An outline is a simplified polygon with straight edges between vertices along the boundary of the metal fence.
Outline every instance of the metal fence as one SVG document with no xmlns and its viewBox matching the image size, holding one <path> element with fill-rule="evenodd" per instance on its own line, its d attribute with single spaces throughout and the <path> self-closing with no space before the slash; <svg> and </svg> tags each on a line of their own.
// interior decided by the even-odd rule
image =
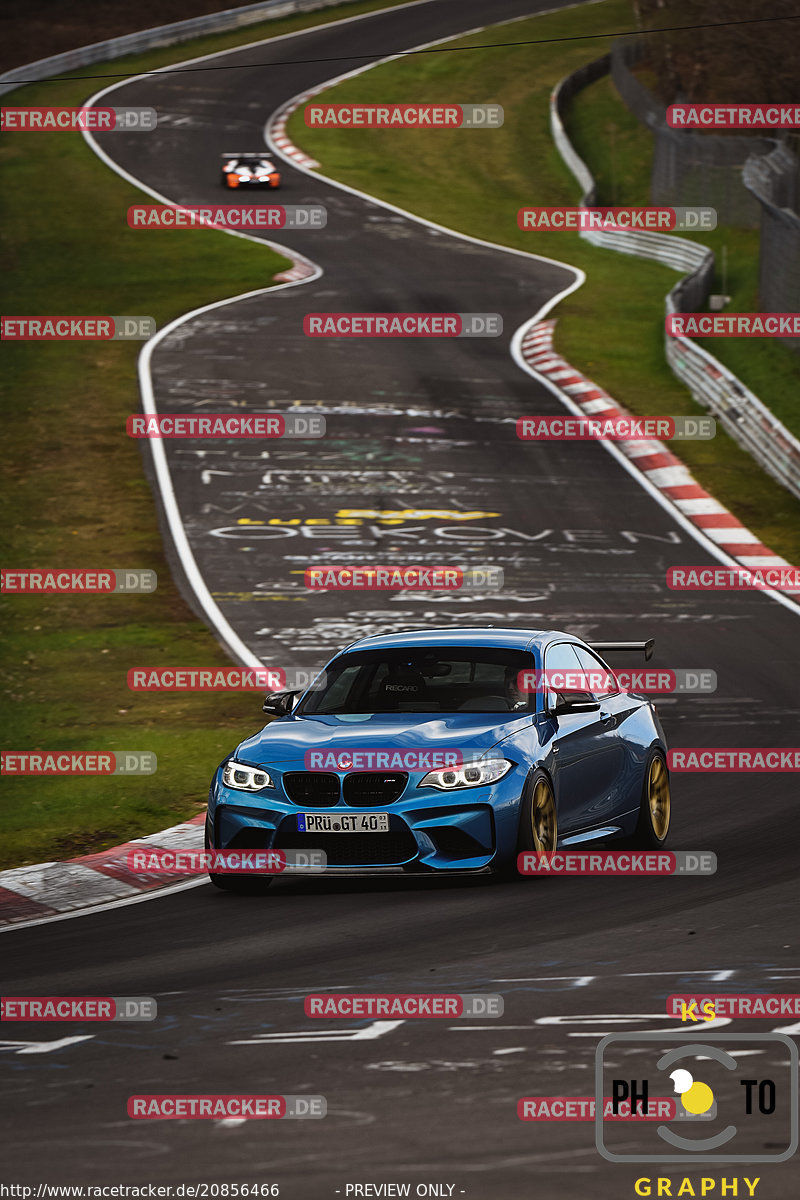
<svg viewBox="0 0 800 1200">
<path fill-rule="evenodd" d="M 689 389 L 696 401 L 711 412 L 729 435 L 778 481 L 800 499 L 800 443 L 755 395 L 719 361 L 689 338 L 668 336 L 665 332 L 665 356 L 673 372 Z M 679 237 L 641 232 L 590 230 L 579 235 L 592 244 L 627 254 L 654 259 L 684 273 L 684 277 L 668 293 L 665 306 L 667 314 L 684 311 L 698 311 L 708 295 L 713 275 L 714 259 L 709 248 Z M 562 80 L 552 92 L 550 100 L 551 132 L 560 154 L 582 188 L 581 207 L 591 206 L 596 200 L 596 183 L 587 166 L 575 151 L 564 129 L 563 112 L 567 100 L 583 87 L 609 71 L 609 56 L 604 56 Z"/>
<path fill-rule="evenodd" d="M 0 95 L 6 94 L 28 82 L 51 78 L 79 68 L 151 49 L 179 43 L 202 35 L 227 31 L 290 15 L 354 2 L 354 0 L 264 0 L 262 2 L 195 17 L 95 43 L 14 68 L 0 75 Z"/>
<path fill-rule="evenodd" d="M 646 53 L 646 46 L 637 41 L 616 41 L 611 52 L 611 75 L 616 88 L 627 107 L 653 134 L 654 144 L 650 191 L 651 203 L 658 205 L 706 205 L 715 208 L 719 222 L 743 228 L 758 228 L 761 214 L 758 202 L 742 181 L 742 170 L 749 157 L 770 154 L 777 144 L 775 139 L 764 136 L 731 134 L 723 135 L 673 129 L 666 124 L 666 108 L 638 79 L 632 69 Z"/>
<path fill-rule="evenodd" d="M 762 311 L 777 312 L 800 312 L 800 217 L 797 210 L 800 187 L 800 163 L 785 145 L 780 145 L 770 155 L 748 159 L 743 172 L 744 183 L 758 201 L 761 211 L 759 278 L 759 306 Z M 800 338 L 782 338 L 782 342 L 795 351 L 800 351 Z"/>
</svg>

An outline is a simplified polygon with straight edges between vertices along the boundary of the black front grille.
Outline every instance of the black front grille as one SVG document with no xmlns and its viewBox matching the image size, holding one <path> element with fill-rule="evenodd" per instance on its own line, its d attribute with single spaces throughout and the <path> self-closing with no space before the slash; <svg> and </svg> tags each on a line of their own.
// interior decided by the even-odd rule
<svg viewBox="0 0 800 1200">
<path fill-rule="evenodd" d="M 345 834 L 327 833 L 300 833 L 290 830 L 278 831 L 273 848 L 283 850 L 303 850 L 316 849 L 325 852 L 328 866 L 389 866 L 404 863 L 415 857 L 418 849 L 416 842 L 409 830 L 381 833 Z"/>
<path fill-rule="evenodd" d="M 348 774 L 343 781 L 343 795 L 345 803 L 352 806 L 374 807 L 394 803 L 404 791 L 408 778 L 406 772 L 360 772 Z"/>
<path fill-rule="evenodd" d="M 331 807 L 338 803 L 340 795 L 339 778 L 336 774 L 321 772 L 291 772 L 284 775 L 282 780 L 284 789 L 290 801 L 296 804 L 313 807 Z"/>
</svg>

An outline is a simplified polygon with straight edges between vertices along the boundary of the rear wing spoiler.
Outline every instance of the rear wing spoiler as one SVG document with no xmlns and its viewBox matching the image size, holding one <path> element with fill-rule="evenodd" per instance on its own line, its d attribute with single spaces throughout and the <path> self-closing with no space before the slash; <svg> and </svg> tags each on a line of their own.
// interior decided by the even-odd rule
<svg viewBox="0 0 800 1200">
<path fill-rule="evenodd" d="M 265 152 L 230 152 L 222 154 L 220 157 L 224 159 L 234 158 L 247 159 L 260 159 L 268 157 L 266 150 Z"/>
<path fill-rule="evenodd" d="M 585 643 L 591 648 L 601 653 L 617 651 L 643 653 L 646 661 L 651 659 L 654 647 L 655 639 L 651 638 L 644 641 L 624 641 L 590 642 Z"/>
</svg>

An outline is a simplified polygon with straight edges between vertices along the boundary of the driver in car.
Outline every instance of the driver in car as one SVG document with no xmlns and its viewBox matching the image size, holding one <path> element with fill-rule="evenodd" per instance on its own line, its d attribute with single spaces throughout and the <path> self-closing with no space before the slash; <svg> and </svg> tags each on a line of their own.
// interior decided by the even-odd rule
<svg viewBox="0 0 800 1200">
<path fill-rule="evenodd" d="M 510 711 L 529 711 L 529 694 L 519 687 L 519 676 L 520 672 L 518 666 L 509 666 L 505 668 L 504 683 L 504 692 Z"/>
</svg>

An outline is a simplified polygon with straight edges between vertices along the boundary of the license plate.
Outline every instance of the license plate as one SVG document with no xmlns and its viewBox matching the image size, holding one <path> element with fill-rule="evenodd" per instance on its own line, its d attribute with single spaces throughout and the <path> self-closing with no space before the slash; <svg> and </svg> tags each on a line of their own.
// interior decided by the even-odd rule
<svg viewBox="0 0 800 1200">
<path fill-rule="evenodd" d="M 360 813 L 356 814 L 338 813 L 334 814 L 300 813 L 298 817 L 298 831 L 309 833 L 364 833 L 389 831 L 389 813 Z"/>
</svg>

